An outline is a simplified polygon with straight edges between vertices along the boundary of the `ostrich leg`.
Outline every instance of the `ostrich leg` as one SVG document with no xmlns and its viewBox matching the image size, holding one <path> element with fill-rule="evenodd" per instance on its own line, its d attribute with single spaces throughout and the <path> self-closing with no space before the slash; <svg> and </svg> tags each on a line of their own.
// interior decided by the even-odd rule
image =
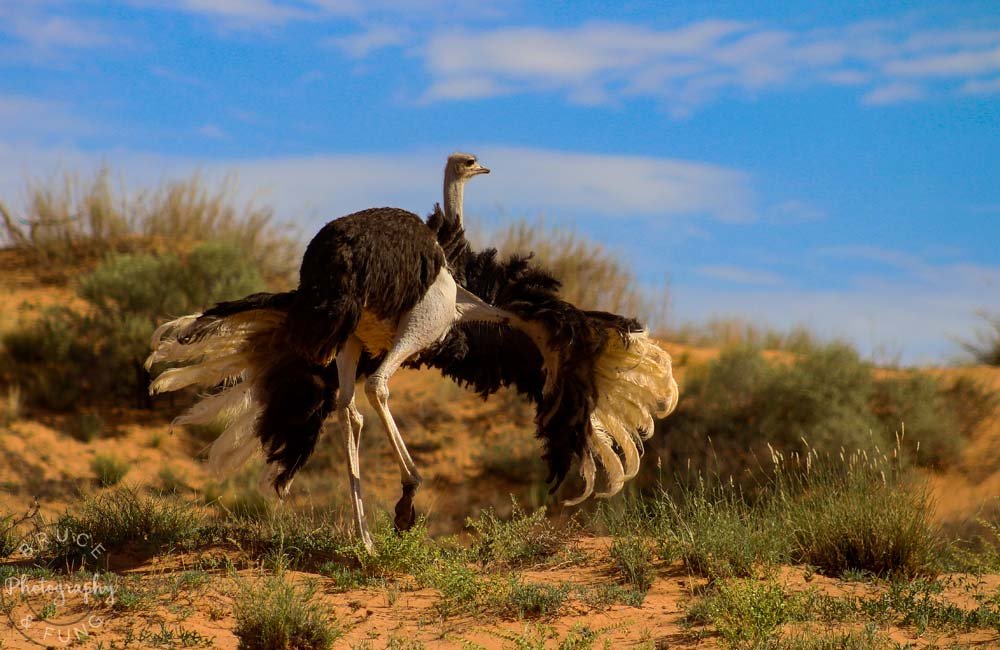
<svg viewBox="0 0 1000 650">
<path fill-rule="evenodd" d="M 441 339 L 456 320 L 456 283 L 448 271 L 442 270 L 438 277 L 418 304 L 400 319 L 394 342 L 378 369 L 367 379 L 365 389 L 369 401 L 378 414 L 396 452 L 401 474 L 402 495 L 395 508 L 394 524 L 398 530 L 409 530 L 415 521 L 415 511 L 412 500 L 421 479 L 388 407 L 388 380 L 407 359 Z"/>
<path fill-rule="evenodd" d="M 355 404 L 354 398 L 357 368 L 362 350 L 362 344 L 357 338 L 352 336 L 345 343 L 336 357 L 339 385 L 336 407 L 345 440 L 351 496 L 356 530 L 369 553 L 374 553 L 374 545 L 367 526 L 361 491 L 359 453 L 360 437 L 363 424 L 363 419 Z"/>
</svg>

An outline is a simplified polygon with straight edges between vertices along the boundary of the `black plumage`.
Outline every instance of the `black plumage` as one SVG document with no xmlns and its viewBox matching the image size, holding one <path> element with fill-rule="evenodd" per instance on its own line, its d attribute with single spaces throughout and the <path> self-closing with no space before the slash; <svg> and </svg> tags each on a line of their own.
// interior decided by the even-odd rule
<svg viewBox="0 0 1000 650">
<path fill-rule="evenodd" d="M 441 345 L 420 356 L 416 363 L 433 367 L 486 398 L 502 387 L 512 387 L 536 405 L 537 436 L 543 440 L 552 492 L 556 490 L 568 473 L 574 460 L 582 457 L 590 432 L 590 419 L 598 393 L 593 364 L 611 336 L 623 336 L 643 329 L 637 320 L 605 312 L 581 310 L 559 297 L 560 281 L 525 256 L 515 255 L 501 261 L 495 248 L 477 252 L 472 249 L 460 224 L 450 222 L 438 206 L 428 218 L 428 225 L 447 254 L 449 268 L 461 285 L 489 304 L 506 310 L 525 320 L 542 324 L 549 336 L 549 345 L 558 355 L 557 375 L 548 394 L 543 393 L 545 378 L 542 355 L 532 340 L 523 333 L 507 325 L 459 322 Z"/>
<path fill-rule="evenodd" d="M 309 243 L 302 261 L 299 286 L 290 308 L 286 326 L 288 342 L 299 354 L 317 364 L 327 364 L 357 326 L 364 308 L 379 318 L 393 321 L 412 308 L 425 294 L 445 264 L 445 255 L 432 233 L 418 215 L 396 208 L 373 208 L 342 217 L 326 224 Z"/>
</svg>

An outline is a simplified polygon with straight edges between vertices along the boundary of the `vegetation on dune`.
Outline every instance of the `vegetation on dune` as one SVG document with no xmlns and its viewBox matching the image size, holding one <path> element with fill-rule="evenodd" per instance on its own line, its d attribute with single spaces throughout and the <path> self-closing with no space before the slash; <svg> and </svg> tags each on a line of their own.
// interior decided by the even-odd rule
<svg viewBox="0 0 1000 650">
<path fill-rule="evenodd" d="M 241 582 L 234 610 L 236 621 L 234 632 L 241 650 L 326 650 L 343 634 L 340 628 L 329 620 L 329 610 L 313 599 L 316 593 L 316 584 L 294 585 L 282 570 L 277 573 L 255 582 Z"/>
<path fill-rule="evenodd" d="M 989 314 L 984 312 L 980 315 L 986 324 L 975 334 L 974 340 L 962 342 L 962 346 L 974 362 L 994 366 L 1000 366 L 1000 314 Z"/>
<path fill-rule="evenodd" d="M 376 589 L 392 604 L 402 591 L 425 588 L 437 591 L 432 618 L 546 619 L 577 608 L 639 607 L 667 571 L 686 573 L 691 596 L 687 620 L 694 635 L 713 634 L 727 647 L 796 650 L 893 648 L 879 628 L 1000 630 L 998 598 L 976 587 L 960 607 L 943 592 L 956 587 L 940 575 L 950 570 L 996 571 L 1000 566 L 1000 537 L 990 521 L 974 545 L 950 536 L 937 525 L 920 466 L 938 470 L 956 465 L 966 439 L 997 411 L 1000 398 L 968 378 L 946 381 L 912 371 L 878 369 L 845 344 L 824 344 L 802 329 L 784 335 L 733 320 L 675 331 L 671 338 L 701 345 L 729 344 L 716 360 L 685 369 L 683 399 L 649 443 L 642 475 L 623 498 L 570 518 L 514 504 L 508 518 L 502 502 L 467 520 L 462 538 L 431 538 L 424 519 L 411 531 L 397 534 L 384 512 L 374 515 L 377 555 L 369 555 L 354 538 L 339 484 L 327 494 L 331 447 L 312 460 L 322 479 L 302 478 L 328 510 L 276 506 L 254 490 L 248 474 L 198 492 L 186 473 L 166 464 L 152 473 L 156 487 L 121 486 L 130 467 L 113 454 L 95 456 L 84 495 L 55 521 L 0 515 L 0 555 L 16 557 L 27 526 L 55 541 L 34 559 L 57 570 L 117 557 L 146 557 L 185 549 L 216 570 L 236 564 L 262 571 L 262 578 L 236 580 L 235 631 L 243 648 L 329 648 L 343 633 L 321 600 L 323 593 Z M 115 192 L 105 171 L 90 184 L 31 188 L 29 217 L 21 221 L 0 204 L 0 238 L 17 247 L 45 280 L 72 281 L 78 302 L 43 311 L 38 319 L 4 335 L 0 379 L 13 380 L 0 395 L 0 427 L 15 429 L 27 406 L 76 412 L 65 420 L 68 434 L 85 443 L 114 428 L 111 407 L 147 405 L 148 377 L 141 366 L 152 330 L 162 319 L 293 280 L 296 244 L 272 226 L 268 210 L 234 208 L 226 189 L 210 192 L 196 178 L 137 195 Z M 662 323 L 664 301 L 638 289 L 632 272 L 601 244 L 523 221 L 491 236 L 503 254 L 532 251 L 564 281 L 565 297 L 587 308 L 606 309 Z M 537 445 L 502 443 L 479 450 L 480 479 L 522 491 L 521 503 L 542 504 L 547 497 Z M 534 577 L 552 566 L 577 567 L 585 556 L 578 538 L 589 533 L 610 534 L 610 545 L 598 561 L 601 583 L 585 585 Z M 164 594 L 195 590 L 212 579 L 200 569 L 157 591 L 122 576 L 116 612 L 145 612 Z M 501 639 L 518 647 L 593 648 L 600 635 L 584 627 L 564 636 L 533 622 Z M 452 394 L 438 390 L 398 418 L 429 431 L 450 423 Z M 808 586 L 792 589 L 781 577 L 789 564 L 805 574 L 866 581 L 860 594 L 832 595 Z M 966 349 L 981 363 L 998 364 L 999 318 Z M 530 431 L 534 413 L 510 393 L 491 403 L 513 425 Z M 190 431 L 193 452 L 218 435 L 221 424 Z M 143 638 L 148 644 L 175 637 L 166 627 Z M 312 583 L 294 578 L 292 569 L 320 574 Z M 390 636 L 389 647 L 421 647 L 408 644 Z M 384 443 L 369 439 L 367 453 Z M 815 626 L 848 626 L 835 632 Z M 765 356 L 763 348 L 787 351 Z"/>
<path fill-rule="evenodd" d="M 42 277 L 58 282 L 71 278 L 80 268 L 113 254 L 149 252 L 183 254 L 194 244 L 212 240 L 224 240 L 234 243 L 266 280 L 287 285 L 294 282 L 300 244 L 286 228 L 275 225 L 272 210 L 250 204 L 240 207 L 235 203 L 233 182 L 222 183 L 212 190 L 199 175 L 163 184 L 160 188 L 131 192 L 114 185 L 110 170 L 104 168 L 88 181 L 69 175 L 53 182 L 29 184 L 24 216 L 20 217 L 7 205 L 0 203 L 0 240 L 21 251 Z"/>
<path fill-rule="evenodd" d="M 941 468 L 956 462 L 968 433 L 993 412 L 994 395 L 968 382 L 944 386 L 932 377 L 903 373 L 881 376 L 851 348 L 841 343 L 807 348 L 788 361 L 769 362 L 758 347 L 731 347 L 705 366 L 692 369 L 685 382 L 684 395 L 676 412 L 659 424 L 653 443 L 659 446 L 659 454 L 674 467 L 688 465 L 723 476 L 739 477 L 769 456 L 768 447 L 787 453 L 800 447 L 804 439 L 820 452 L 834 454 L 844 450 L 892 449 L 898 436 L 907 461 L 922 465 Z"/>
<path fill-rule="evenodd" d="M 143 366 L 153 329 L 165 318 L 195 312 L 216 301 L 236 298 L 264 288 L 261 276 L 239 246 L 223 241 L 210 241 L 195 245 L 183 258 L 173 254 L 121 254 L 110 257 L 79 279 L 75 289 L 85 306 L 78 308 L 64 306 L 47 308 L 39 319 L 3 336 L 11 370 L 33 405 L 58 410 L 77 409 L 88 404 L 122 403 L 140 407 L 149 407 L 149 375 Z"/>
</svg>

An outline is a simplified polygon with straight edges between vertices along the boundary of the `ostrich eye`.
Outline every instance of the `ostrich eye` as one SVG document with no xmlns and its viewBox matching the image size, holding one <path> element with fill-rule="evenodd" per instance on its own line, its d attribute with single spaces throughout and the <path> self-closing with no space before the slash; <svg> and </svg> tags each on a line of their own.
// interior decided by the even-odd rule
<svg viewBox="0 0 1000 650">
<path fill-rule="evenodd" d="M 474 160 L 473 160 L 469 159 L 471 160 L 466 160 L 465 165 L 465 166 L 470 167 L 474 164 Z"/>
</svg>

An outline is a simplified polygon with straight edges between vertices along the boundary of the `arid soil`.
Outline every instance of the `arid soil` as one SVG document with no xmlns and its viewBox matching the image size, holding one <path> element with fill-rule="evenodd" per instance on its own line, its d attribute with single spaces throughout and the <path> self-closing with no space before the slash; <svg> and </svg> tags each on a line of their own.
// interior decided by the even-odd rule
<svg viewBox="0 0 1000 650">
<path fill-rule="evenodd" d="M 315 581 L 320 597 L 345 633 L 334 647 L 406 647 L 403 641 L 419 641 L 428 648 L 515 647 L 526 638 L 553 647 L 585 628 L 597 635 L 593 647 L 716 648 L 720 639 L 684 621 L 686 608 L 704 580 L 687 575 L 679 564 L 657 565 L 656 580 L 639 608 L 622 604 L 595 607 L 572 595 L 557 617 L 529 621 L 464 615 L 442 619 L 435 608 L 436 592 L 400 581 L 396 586 L 338 591 L 332 579 L 313 574 L 291 573 L 293 581 Z M 433 374 L 403 371 L 392 382 L 392 405 L 425 481 L 416 502 L 432 533 L 459 532 L 466 518 L 489 506 L 509 513 L 511 491 L 528 509 L 547 502 L 537 442 L 532 438 L 531 411 L 512 396 L 502 395 L 487 403 Z M 230 497 L 256 482 L 251 473 L 222 485 L 206 474 L 198 457 L 207 442 L 185 429 L 170 430 L 169 421 L 181 409 L 164 399 L 154 412 L 120 410 L 104 415 L 99 433 L 88 442 L 70 434 L 78 424 L 75 416 L 24 411 L 22 416 L 0 431 L 0 511 L 19 512 L 28 509 L 36 497 L 43 515 L 57 516 L 82 493 L 97 490 L 91 465 L 96 455 L 112 456 L 130 464 L 123 483 L 162 487 L 165 468 L 181 481 L 180 494 L 203 500 L 206 492 Z M 199 639 L 218 648 L 236 648 L 232 602 L 240 581 L 254 581 L 257 572 L 247 568 L 233 574 L 222 567 L 209 571 L 210 579 L 187 588 L 165 590 L 158 601 L 131 612 L 96 609 L 104 619 L 81 647 L 106 648 L 151 647 L 161 639 L 186 637 L 194 648 Z M 993 418 L 974 433 L 957 468 L 928 475 L 941 522 L 958 523 L 991 510 L 1000 491 L 1000 420 Z M 276 507 L 323 507 L 344 502 L 343 455 L 335 425 L 326 430 L 320 452 L 294 487 L 289 503 Z M 398 472 L 391 449 L 372 410 L 365 409 L 362 472 L 368 510 L 388 510 L 399 494 Z M 584 590 L 612 581 L 608 538 L 583 537 L 578 541 L 582 561 L 527 571 L 526 580 L 550 584 L 569 583 Z M 38 307 L 74 300 L 66 288 L 40 286 L 5 271 L 0 286 L 0 332 L 37 312 Z M 990 632 L 941 635 L 891 627 L 885 631 L 893 640 L 920 648 L 965 644 L 981 648 L 1000 647 L 1000 637 Z M 205 563 L 200 553 L 164 555 L 124 569 L 124 573 L 159 581 Z M 788 568 L 779 577 L 791 591 L 813 588 L 837 594 L 878 590 L 865 583 L 846 583 Z M 670 346 L 681 379 L 686 368 L 714 357 L 716 350 Z M 1000 391 L 1000 371 L 988 368 L 926 370 L 939 376 L 965 374 Z M 0 615 L 0 648 L 38 648 L 12 629 L 3 629 L 6 619 Z M 1000 588 L 1000 576 L 986 576 L 983 589 Z M 967 596 L 956 589 L 953 600 L 960 604 Z M 536 477 L 527 489 L 523 477 Z"/>
</svg>

